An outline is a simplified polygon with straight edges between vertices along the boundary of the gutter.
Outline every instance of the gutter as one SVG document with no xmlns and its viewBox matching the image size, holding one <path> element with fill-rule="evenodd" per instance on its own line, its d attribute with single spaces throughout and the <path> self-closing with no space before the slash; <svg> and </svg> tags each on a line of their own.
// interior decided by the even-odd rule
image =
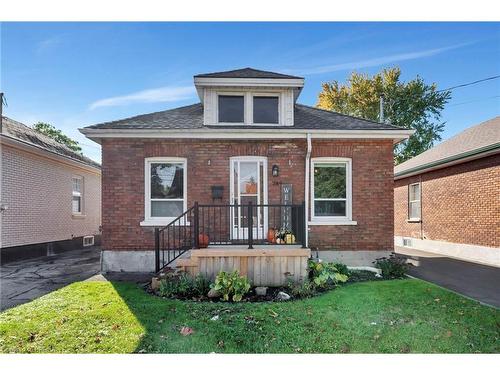
<svg viewBox="0 0 500 375">
<path fill-rule="evenodd" d="M 305 210 L 304 217 L 306 227 L 305 234 L 305 246 L 308 247 L 309 219 L 309 200 L 310 192 L 309 194 L 310 182 L 310 158 L 312 150 L 311 134 L 307 132 L 307 149 L 305 161 Z"/>
<path fill-rule="evenodd" d="M 496 143 L 491 145 L 486 146 L 442 159 L 411 168 L 394 174 L 394 180 L 410 177 L 422 173 L 462 163 L 480 158 L 500 152 L 500 143 Z"/>
<path fill-rule="evenodd" d="M 225 128 L 217 129 L 110 129 L 100 129 L 84 128 L 78 130 L 88 138 L 99 142 L 103 138 L 160 138 L 171 139 L 175 138 L 180 139 L 184 138 L 195 139 L 269 139 L 270 135 L 274 139 L 306 139 L 308 134 L 313 138 L 322 139 L 391 139 L 396 143 L 408 138 L 415 132 L 412 130 L 337 130 L 315 129 L 295 129 L 292 127 L 285 129 L 282 127 L 278 129 L 267 128 L 263 129 L 229 129 Z"/>
</svg>

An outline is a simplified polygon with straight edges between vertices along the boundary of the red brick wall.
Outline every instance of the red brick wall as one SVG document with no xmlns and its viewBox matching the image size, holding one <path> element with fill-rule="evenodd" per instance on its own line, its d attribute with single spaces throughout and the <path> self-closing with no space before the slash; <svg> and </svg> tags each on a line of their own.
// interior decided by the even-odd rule
<svg viewBox="0 0 500 375">
<path fill-rule="evenodd" d="M 441 241 L 496 247 L 500 247 L 500 155 L 497 154 L 465 163 L 398 180 L 394 182 L 395 228 L 395 235 Z M 422 180 L 422 223 L 408 223 L 408 184 Z"/>
<path fill-rule="evenodd" d="M 320 249 L 337 250 L 393 250 L 393 148 L 392 141 L 365 141 L 361 142 L 351 141 L 316 141 L 313 145 L 312 157 L 327 157 L 331 156 L 352 158 L 352 220 L 358 223 L 354 226 L 310 226 L 309 244 Z"/>
<path fill-rule="evenodd" d="M 153 237 L 152 228 L 142 227 L 138 224 L 144 219 L 144 159 L 148 157 L 187 157 L 188 207 L 195 202 L 211 204 L 211 185 L 224 185 L 223 204 L 229 201 L 229 158 L 233 156 L 266 156 L 268 160 L 268 203 L 279 203 L 281 192 L 280 183 L 289 183 L 293 184 L 293 200 L 298 204 L 304 200 L 304 179 L 306 144 L 303 140 L 285 141 L 224 141 L 117 139 L 102 139 L 102 176 L 103 193 L 102 204 L 103 248 L 107 250 L 153 250 Z M 347 250 L 391 250 L 393 245 L 393 185 L 392 142 L 387 140 L 373 141 L 314 141 L 312 157 L 326 156 L 335 157 L 351 157 L 353 161 L 353 220 L 359 221 L 357 226 L 322 226 L 310 227 L 310 245 L 324 249 Z M 275 163 L 280 169 L 280 177 L 272 177 L 271 168 Z"/>
</svg>

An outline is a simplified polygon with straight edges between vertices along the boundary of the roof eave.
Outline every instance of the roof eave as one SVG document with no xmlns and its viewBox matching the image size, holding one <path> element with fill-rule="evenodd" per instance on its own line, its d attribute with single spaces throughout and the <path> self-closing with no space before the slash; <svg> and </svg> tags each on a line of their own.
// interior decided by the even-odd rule
<svg viewBox="0 0 500 375">
<path fill-rule="evenodd" d="M 498 153 L 500 153 L 500 143 L 493 144 L 483 147 L 455 155 L 435 161 L 423 164 L 409 169 L 394 173 L 394 179 L 397 180 L 428 172 L 439 169 L 445 168 L 454 165 L 463 163 Z"/>
<path fill-rule="evenodd" d="M 335 130 L 313 129 L 282 129 L 278 132 L 274 129 L 270 128 L 262 129 L 224 129 L 224 131 L 209 129 L 102 129 L 82 128 L 78 130 L 88 138 L 98 143 L 104 138 L 158 138 L 163 139 L 167 138 L 214 139 L 296 139 L 306 138 L 309 133 L 313 139 L 392 139 L 395 144 L 408 138 L 413 134 L 414 130 Z"/>
</svg>

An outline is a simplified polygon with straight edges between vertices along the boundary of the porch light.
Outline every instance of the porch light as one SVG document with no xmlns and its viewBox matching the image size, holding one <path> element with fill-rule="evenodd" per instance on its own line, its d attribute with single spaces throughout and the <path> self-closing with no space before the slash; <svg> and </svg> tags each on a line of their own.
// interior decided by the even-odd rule
<svg viewBox="0 0 500 375">
<path fill-rule="evenodd" d="M 273 165 L 272 170 L 272 176 L 274 177 L 278 177 L 279 175 L 279 167 L 277 165 Z"/>
</svg>

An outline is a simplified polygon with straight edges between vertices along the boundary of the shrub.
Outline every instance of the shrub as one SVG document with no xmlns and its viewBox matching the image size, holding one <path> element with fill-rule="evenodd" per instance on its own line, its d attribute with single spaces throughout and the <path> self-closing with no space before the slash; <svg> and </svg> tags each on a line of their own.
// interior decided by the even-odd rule
<svg viewBox="0 0 500 375">
<path fill-rule="evenodd" d="M 334 267 L 336 268 L 338 272 L 344 275 L 350 276 L 351 274 L 351 272 L 345 264 L 341 263 L 334 263 Z"/>
<path fill-rule="evenodd" d="M 410 266 L 406 263 L 406 258 L 392 253 L 388 258 L 386 257 L 378 258 L 373 262 L 377 268 L 381 269 L 383 278 L 390 279 L 400 278 L 404 278 Z"/>
<path fill-rule="evenodd" d="M 209 281 L 201 275 L 193 277 L 188 274 L 182 274 L 179 276 L 170 276 L 160 281 L 159 291 L 159 295 L 165 297 L 191 298 L 204 296 L 209 290 Z"/>
<path fill-rule="evenodd" d="M 212 288 L 220 292 L 222 295 L 223 300 L 228 301 L 231 299 L 235 302 L 241 301 L 244 295 L 249 291 L 251 286 L 246 277 L 240 276 L 238 270 L 236 270 L 230 273 L 222 271 L 217 274 L 215 281 L 215 283 L 211 285 Z"/>
<path fill-rule="evenodd" d="M 312 296 L 316 294 L 316 289 L 315 284 L 308 280 L 301 282 L 297 282 L 293 280 L 289 280 L 287 286 L 290 293 L 294 298 L 307 298 Z"/>
<path fill-rule="evenodd" d="M 332 287 L 336 285 L 340 282 L 345 282 L 348 280 L 348 276 L 339 272 L 333 263 L 326 263 L 316 262 L 311 260 L 307 263 L 310 271 L 310 277 L 315 286 L 323 289 Z"/>
</svg>

